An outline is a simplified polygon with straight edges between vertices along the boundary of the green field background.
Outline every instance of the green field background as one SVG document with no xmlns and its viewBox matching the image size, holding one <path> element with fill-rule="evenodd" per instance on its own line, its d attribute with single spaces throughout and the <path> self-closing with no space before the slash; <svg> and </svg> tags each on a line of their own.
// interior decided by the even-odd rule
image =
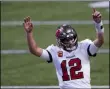
<svg viewBox="0 0 110 89">
<path fill-rule="evenodd" d="M 62 20 L 60 21 L 67 20 L 92 20 L 92 16 L 91 15 L 93 11 L 92 10 L 88 5 L 91 2 L 8 2 L 4 1 L 6 2 L 1 2 L 1 21 L 23 21 L 24 17 L 29 16 L 35 21 L 57 21 Z M 58 85 L 58 81 L 56 75 L 55 69 L 53 63 L 48 64 L 47 62 L 42 59 L 37 57 L 30 54 L 6 54 L 8 55 L 1 54 L 1 85 Z M 23 30 L 23 26 L 1 26 L 1 50 L 20 50 L 25 49 L 23 50 L 28 50 L 27 42 L 26 37 L 25 31 Z M 109 54 L 98 54 L 96 58 L 91 58 L 91 84 L 94 85 L 109 85 Z M 34 26 L 34 37 L 36 41 L 40 47 L 45 48 L 49 45 L 54 44 L 56 44 L 55 33 L 56 29 L 58 25 L 41 25 L 37 26 L 38 25 Z M 96 36 L 94 25 L 73 25 L 75 24 L 71 25 L 75 28 L 78 34 L 79 41 L 88 38 L 92 40 L 94 40 Z M 105 29 L 105 35 L 104 33 L 105 40 L 105 44 L 100 48 L 107 49 L 109 48 L 109 25 L 105 24 L 107 25 L 104 25 Z M 101 19 L 105 20 L 108 20 L 109 18 L 108 12 L 104 9 L 100 8 L 96 9 L 99 10 L 102 14 L 103 18 Z"/>
</svg>

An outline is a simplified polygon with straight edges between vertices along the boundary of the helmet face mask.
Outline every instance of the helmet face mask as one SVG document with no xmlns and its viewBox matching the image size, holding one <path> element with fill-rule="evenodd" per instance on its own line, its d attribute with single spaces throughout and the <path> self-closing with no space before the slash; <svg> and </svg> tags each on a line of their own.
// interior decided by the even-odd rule
<svg viewBox="0 0 110 89">
<path fill-rule="evenodd" d="M 77 40 L 78 40 L 76 31 L 69 25 L 63 25 L 59 27 L 56 32 L 56 37 L 59 48 L 60 47 L 67 51 L 71 51 L 76 49 L 77 47 Z"/>
</svg>

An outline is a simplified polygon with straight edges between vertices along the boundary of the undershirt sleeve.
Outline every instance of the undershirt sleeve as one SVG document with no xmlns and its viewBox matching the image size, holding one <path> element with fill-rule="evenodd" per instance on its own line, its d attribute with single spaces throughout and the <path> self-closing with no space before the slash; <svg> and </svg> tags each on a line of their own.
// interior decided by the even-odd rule
<svg viewBox="0 0 110 89">
<path fill-rule="evenodd" d="M 43 49 L 42 55 L 40 57 L 45 60 L 49 63 L 51 63 L 53 61 L 51 53 L 47 50 Z"/>
<path fill-rule="evenodd" d="M 89 56 L 91 56 L 95 57 L 99 48 L 94 45 L 94 43 L 92 43 L 88 45 L 87 51 Z"/>
<path fill-rule="evenodd" d="M 42 55 L 40 57 L 45 60 L 49 61 L 49 52 L 48 54 L 47 50 L 43 49 Z"/>
<path fill-rule="evenodd" d="M 86 39 L 82 41 L 83 47 L 89 56 L 91 56 L 95 57 L 97 53 L 99 48 L 95 46 L 94 42 L 93 41 L 89 39 Z"/>
</svg>

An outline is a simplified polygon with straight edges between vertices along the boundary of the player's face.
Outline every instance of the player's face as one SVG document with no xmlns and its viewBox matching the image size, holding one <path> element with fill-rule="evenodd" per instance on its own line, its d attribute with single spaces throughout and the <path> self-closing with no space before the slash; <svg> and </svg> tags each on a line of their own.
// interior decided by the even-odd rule
<svg viewBox="0 0 110 89">
<path fill-rule="evenodd" d="M 74 44 L 74 39 L 72 37 L 68 39 L 62 39 L 61 42 L 68 48 L 70 48 L 74 46 L 73 42 Z"/>
<path fill-rule="evenodd" d="M 75 42 L 76 44 L 76 39 L 74 39 L 73 35 L 72 37 L 63 39 L 61 39 L 62 47 L 63 45 L 65 49 L 68 50 L 73 50 L 74 46 L 76 46 Z"/>
</svg>

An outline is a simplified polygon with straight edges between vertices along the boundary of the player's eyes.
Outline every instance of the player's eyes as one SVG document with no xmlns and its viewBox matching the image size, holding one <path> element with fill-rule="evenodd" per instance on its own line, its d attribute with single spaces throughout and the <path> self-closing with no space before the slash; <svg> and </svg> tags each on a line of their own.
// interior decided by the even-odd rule
<svg viewBox="0 0 110 89">
<path fill-rule="evenodd" d="M 68 38 L 61 39 L 61 42 L 66 43 L 67 43 L 72 40 L 74 40 L 74 37 L 72 36 Z"/>
<path fill-rule="evenodd" d="M 61 42 L 66 43 L 67 43 L 71 40 L 69 39 L 62 39 Z"/>
</svg>

